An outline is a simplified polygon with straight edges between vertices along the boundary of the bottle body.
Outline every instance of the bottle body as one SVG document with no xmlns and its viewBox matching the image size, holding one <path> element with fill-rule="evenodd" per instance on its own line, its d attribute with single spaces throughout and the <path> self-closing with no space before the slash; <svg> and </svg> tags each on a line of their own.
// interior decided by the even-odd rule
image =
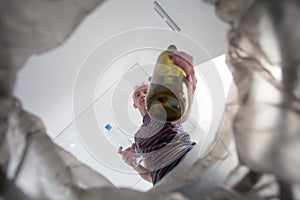
<svg viewBox="0 0 300 200">
<path fill-rule="evenodd" d="M 185 77 L 185 73 L 179 66 L 175 65 L 169 57 L 169 51 L 164 51 L 159 55 L 154 71 L 151 81 L 146 100 L 146 106 L 147 110 L 151 117 L 160 121 L 169 122 L 175 121 L 180 119 L 184 114 L 187 109 L 188 105 L 188 90 L 186 81 Z"/>
</svg>

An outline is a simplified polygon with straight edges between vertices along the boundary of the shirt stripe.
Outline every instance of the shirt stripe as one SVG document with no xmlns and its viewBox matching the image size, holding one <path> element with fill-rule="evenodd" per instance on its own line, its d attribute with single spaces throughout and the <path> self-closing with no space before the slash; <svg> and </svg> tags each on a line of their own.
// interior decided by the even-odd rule
<svg viewBox="0 0 300 200">
<path fill-rule="evenodd" d="M 195 143 L 190 141 L 190 135 L 184 131 L 182 125 L 172 125 L 168 123 L 162 123 L 153 119 L 152 120 L 148 114 L 143 117 L 143 124 L 140 128 L 135 135 L 135 142 L 137 147 L 136 151 L 142 154 L 149 169 L 152 180 L 154 185 L 164 176 L 176 166 L 188 151 L 192 149 L 192 148 Z"/>
</svg>

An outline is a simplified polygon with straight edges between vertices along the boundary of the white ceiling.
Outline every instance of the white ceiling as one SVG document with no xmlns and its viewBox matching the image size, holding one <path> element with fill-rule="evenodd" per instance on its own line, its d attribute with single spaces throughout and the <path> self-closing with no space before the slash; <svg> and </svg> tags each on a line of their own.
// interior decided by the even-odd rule
<svg viewBox="0 0 300 200">
<path fill-rule="evenodd" d="M 224 53 L 226 27 L 214 15 L 213 7 L 205 4 L 200 0 L 161 0 L 157 1 L 161 6 L 181 29 L 178 33 L 172 31 L 162 18 L 154 10 L 153 1 L 143 0 L 129 0 L 125 1 L 113 0 L 107 0 L 102 4 L 82 22 L 78 28 L 62 46 L 40 55 L 32 56 L 20 72 L 15 90 L 15 94 L 21 99 L 24 107 L 42 118 L 45 124 L 49 136 L 66 149 L 74 153 L 78 158 L 106 176 L 117 186 L 131 187 L 135 189 L 146 190 L 152 186 L 142 180 L 128 167 L 121 161 L 114 148 L 107 141 L 104 136 L 101 140 L 102 122 L 128 124 L 126 132 L 134 132 L 140 124 L 138 114 L 135 110 L 130 110 L 130 97 L 131 88 L 146 78 L 152 72 L 149 64 L 154 63 L 159 52 L 171 43 L 175 43 L 178 47 L 194 56 L 200 80 L 204 74 L 200 64 Z M 213 117 L 199 118 L 197 112 L 188 127 L 193 127 L 193 123 L 198 123 L 207 119 L 207 129 L 211 128 L 209 124 Z M 205 87 L 206 80 L 198 82 Z M 200 101 L 209 104 L 208 98 Z M 128 119 L 130 123 L 122 122 L 122 119 Z M 125 107 L 113 106 L 126 104 Z"/>
</svg>

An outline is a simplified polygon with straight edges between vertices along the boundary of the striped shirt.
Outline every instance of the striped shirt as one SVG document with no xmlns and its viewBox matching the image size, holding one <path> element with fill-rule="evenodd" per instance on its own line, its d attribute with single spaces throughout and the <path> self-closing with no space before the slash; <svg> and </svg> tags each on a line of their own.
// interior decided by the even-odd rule
<svg viewBox="0 0 300 200">
<path fill-rule="evenodd" d="M 176 166 L 185 155 L 189 151 L 190 151 L 195 143 L 190 141 L 190 135 L 184 131 L 182 125 L 172 125 L 169 123 L 162 123 L 150 118 L 150 117 L 147 113 L 143 119 L 143 123 L 142 125 L 135 135 L 135 141 L 137 149 L 136 148 L 137 153 L 141 153 L 143 155 L 145 163 L 149 169 L 152 179 L 153 185 L 157 183 L 164 176 Z"/>
</svg>

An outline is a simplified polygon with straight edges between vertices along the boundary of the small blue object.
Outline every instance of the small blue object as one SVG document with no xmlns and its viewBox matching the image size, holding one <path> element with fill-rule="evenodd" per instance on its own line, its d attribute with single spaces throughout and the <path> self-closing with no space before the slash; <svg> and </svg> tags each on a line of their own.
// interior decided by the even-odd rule
<svg viewBox="0 0 300 200">
<path fill-rule="evenodd" d="M 108 124 L 105 126 L 105 130 L 106 128 L 109 132 L 112 128 L 113 127 L 109 124 Z"/>
</svg>

